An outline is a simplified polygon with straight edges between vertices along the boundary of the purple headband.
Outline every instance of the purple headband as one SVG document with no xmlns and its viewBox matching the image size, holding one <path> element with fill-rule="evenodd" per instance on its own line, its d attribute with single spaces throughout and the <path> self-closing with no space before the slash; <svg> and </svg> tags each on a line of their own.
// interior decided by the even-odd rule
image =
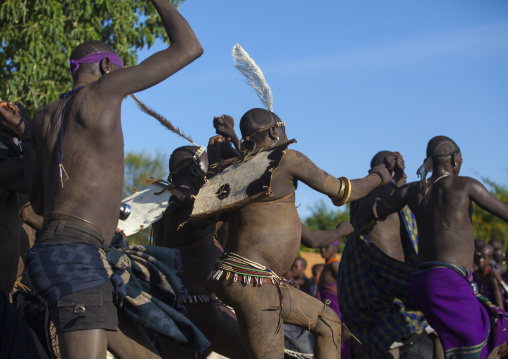
<svg viewBox="0 0 508 359">
<path fill-rule="evenodd" d="M 332 245 L 335 245 L 340 246 L 341 243 L 338 241 L 334 241 L 336 242 L 332 242 Z"/>
<path fill-rule="evenodd" d="M 78 69 L 80 63 L 99 63 L 103 58 L 108 57 L 110 62 L 123 68 L 124 68 L 124 64 L 120 57 L 116 54 L 107 52 L 102 52 L 100 53 L 92 54 L 84 57 L 78 60 L 70 59 L 70 69 L 73 76 Z"/>
</svg>

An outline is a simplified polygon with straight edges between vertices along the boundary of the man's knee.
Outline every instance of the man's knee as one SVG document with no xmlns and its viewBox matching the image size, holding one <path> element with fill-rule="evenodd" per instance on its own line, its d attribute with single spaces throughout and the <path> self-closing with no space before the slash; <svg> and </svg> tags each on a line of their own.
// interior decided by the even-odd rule
<svg viewBox="0 0 508 359">
<path fill-rule="evenodd" d="M 314 327 L 311 331 L 315 334 L 322 336 L 336 336 L 340 337 L 342 329 L 340 319 L 333 309 L 327 306 L 326 306 L 322 312 L 318 315 L 316 323 Z"/>
</svg>

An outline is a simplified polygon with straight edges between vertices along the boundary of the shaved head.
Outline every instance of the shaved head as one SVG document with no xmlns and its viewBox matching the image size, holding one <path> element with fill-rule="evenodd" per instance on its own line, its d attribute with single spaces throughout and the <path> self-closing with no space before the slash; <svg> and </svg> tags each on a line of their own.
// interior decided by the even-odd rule
<svg viewBox="0 0 508 359">
<path fill-rule="evenodd" d="M 458 146 L 453 140 L 448 137 L 444 136 L 436 136 L 429 141 L 427 148 L 427 158 L 432 157 L 433 159 L 438 158 L 442 158 L 450 156 L 456 153 L 461 151 Z"/>
<path fill-rule="evenodd" d="M 246 112 L 242 117 L 240 121 L 240 128 L 243 139 L 244 138 L 253 134 L 259 129 L 282 121 L 280 119 L 276 114 L 265 109 L 259 108 L 255 108 Z M 266 135 L 268 130 L 265 131 L 267 132 L 263 131 L 259 134 L 260 140 L 264 139 Z M 257 134 L 250 139 L 258 142 Z"/>
<path fill-rule="evenodd" d="M 189 163 L 193 162 L 193 157 L 198 150 L 199 150 L 199 146 L 184 146 L 178 148 L 174 150 L 170 157 L 169 164 L 169 169 L 172 174 L 178 167 L 179 167 L 185 164 L 185 163 Z"/>
<path fill-rule="evenodd" d="M 104 52 L 116 53 L 112 47 L 101 41 L 91 40 L 82 43 L 75 48 L 74 49 L 71 54 L 70 59 L 77 60 L 81 59 L 86 56 L 99 53 Z"/>
<path fill-rule="evenodd" d="M 389 155 L 395 155 L 395 153 L 390 151 L 380 151 L 373 157 L 370 164 L 371 168 L 372 168 L 375 166 L 383 164 L 384 162 L 385 157 Z"/>
</svg>

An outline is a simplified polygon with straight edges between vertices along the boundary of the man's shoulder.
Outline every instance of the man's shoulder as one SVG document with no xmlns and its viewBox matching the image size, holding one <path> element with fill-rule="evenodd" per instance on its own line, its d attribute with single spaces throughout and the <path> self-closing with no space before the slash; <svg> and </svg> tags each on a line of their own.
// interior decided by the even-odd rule
<svg viewBox="0 0 508 359">
<path fill-rule="evenodd" d="M 55 100 L 46 105 L 41 107 L 36 110 L 34 115 L 33 118 L 34 124 L 37 125 L 41 123 L 50 119 L 52 114 L 57 110 L 59 102 L 59 100 Z"/>
</svg>

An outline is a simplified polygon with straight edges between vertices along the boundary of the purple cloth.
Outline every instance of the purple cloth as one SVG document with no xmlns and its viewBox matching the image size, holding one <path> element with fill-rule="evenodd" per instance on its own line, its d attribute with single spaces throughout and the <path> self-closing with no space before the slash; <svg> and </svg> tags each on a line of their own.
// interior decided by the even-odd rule
<svg viewBox="0 0 508 359">
<path fill-rule="evenodd" d="M 438 334 L 444 349 L 446 358 L 487 358 L 488 354 L 495 348 L 508 340 L 508 315 L 503 311 L 477 296 L 471 288 L 472 276 L 470 271 L 444 262 L 431 262 L 417 265 L 410 277 L 410 290 L 411 298 L 417 306 L 424 314 L 429 324 Z"/>
<path fill-rule="evenodd" d="M 329 307 L 334 310 L 339 317 L 342 322 L 342 315 L 339 307 L 337 293 L 337 285 L 335 281 L 331 283 L 319 283 L 316 295 L 316 298 L 322 301 L 329 299 L 331 302 Z M 341 344 L 341 359 L 348 359 L 352 358 L 352 354 L 351 339 L 350 340 L 342 341 Z"/>
<path fill-rule="evenodd" d="M 104 58 L 109 58 L 110 62 L 123 68 L 124 68 L 123 62 L 117 54 L 113 53 L 105 52 L 100 53 L 92 54 L 77 60 L 73 59 L 70 60 L 70 69 L 73 76 L 78 69 L 80 63 L 96 63 L 100 62 Z"/>
<path fill-rule="evenodd" d="M 335 311 L 342 321 L 342 315 L 339 307 L 337 293 L 337 286 L 335 282 L 331 283 L 319 283 L 317 293 L 316 298 L 322 301 L 329 299 L 332 303 L 328 306 Z"/>
</svg>

